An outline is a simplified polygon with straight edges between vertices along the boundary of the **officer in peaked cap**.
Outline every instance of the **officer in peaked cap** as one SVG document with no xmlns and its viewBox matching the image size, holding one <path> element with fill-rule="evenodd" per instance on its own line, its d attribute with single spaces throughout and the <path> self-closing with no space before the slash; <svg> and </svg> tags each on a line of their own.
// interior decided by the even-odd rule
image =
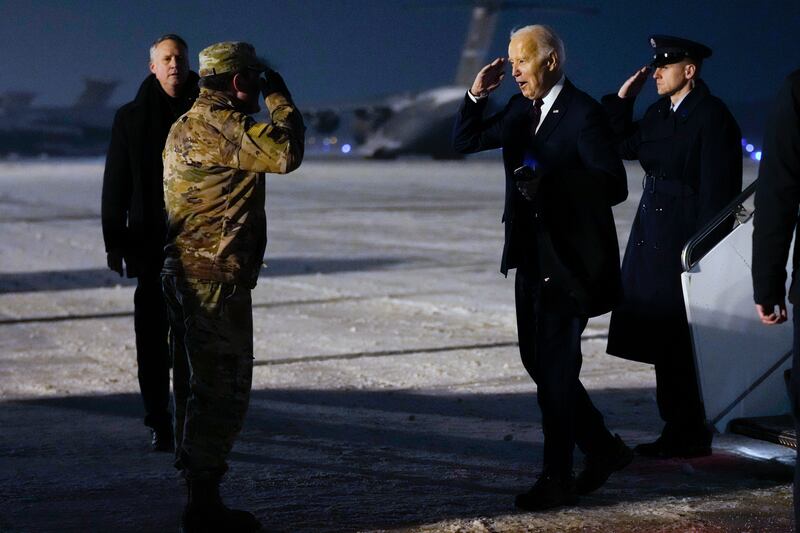
<svg viewBox="0 0 800 533">
<path fill-rule="evenodd" d="M 664 422 L 660 437 L 654 442 L 638 445 L 634 450 L 642 456 L 659 458 L 704 456 L 711 454 L 712 433 L 706 421 L 696 379 L 693 352 L 680 281 L 682 248 L 695 233 L 702 228 L 741 191 L 742 171 L 741 134 L 735 119 L 721 100 L 711 94 L 707 85 L 700 78 L 702 63 L 713 52 L 706 46 L 684 38 L 655 34 L 648 40 L 653 50 L 651 64 L 638 69 L 617 92 L 602 99 L 616 135 L 619 153 L 625 160 L 638 160 L 644 171 L 643 192 L 631 231 L 622 266 L 623 300 L 612 313 L 607 350 L 609 354 L 655 365 L 659 413 Z M 634 100 L 649 76 L 651 68 L 659 98 L 638 121 L 633 121 Z M 723 234 L 731 228 L 721 227 L 718 232 Z"/>
</svg>

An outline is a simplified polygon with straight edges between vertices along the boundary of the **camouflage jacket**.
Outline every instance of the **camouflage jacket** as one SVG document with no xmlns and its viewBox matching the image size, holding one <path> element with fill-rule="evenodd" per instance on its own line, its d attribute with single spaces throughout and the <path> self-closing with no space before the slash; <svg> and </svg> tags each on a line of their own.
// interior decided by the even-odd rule
<svg viewBox="0 0 800 533">
<path fill-rule="evenodd" d="M 233 283 L 251 288 L 256 285 L 266 246 L 265 173 L 289 173 L 300 165 L 304 151 L 304 126 L 301 115 L 288 98 L 277 92 L 265 98 L 271 116 L 272 124 L 255 122 L 251 117 L 234 109 L 233 103 L 224 93 L 203 89 L 193 107 L 172 125 L 164 150 L 164 192 L 167 215 L 167 236 L 163 272 L 189 278 Z"/>
</svg>

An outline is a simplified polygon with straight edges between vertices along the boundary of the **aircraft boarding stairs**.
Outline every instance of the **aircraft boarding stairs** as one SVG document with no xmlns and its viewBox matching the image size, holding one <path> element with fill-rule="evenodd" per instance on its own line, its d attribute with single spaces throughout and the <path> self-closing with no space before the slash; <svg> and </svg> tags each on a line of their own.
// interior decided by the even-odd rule
<svg viewBox="0 0 800 533">
<path fill-rule="evenodd" d="M 791 367 L 793 330 L 791 320 L 776 326 L 763 326 L 757 318 L 752 297 L 751 271 L 754 181 L 723 211 L 685 245 L 682 255 L 683 268 L 682 281 L 685 305 L 692 335 L 698 381 L 707 419 L 720 433 L 731 432 L 796 448 L 797 440 L 790 412 L 790 403 L 786 390 L 784 372 Z M 791 272 L 791 254 L 787 271 Z"/>
</svg>

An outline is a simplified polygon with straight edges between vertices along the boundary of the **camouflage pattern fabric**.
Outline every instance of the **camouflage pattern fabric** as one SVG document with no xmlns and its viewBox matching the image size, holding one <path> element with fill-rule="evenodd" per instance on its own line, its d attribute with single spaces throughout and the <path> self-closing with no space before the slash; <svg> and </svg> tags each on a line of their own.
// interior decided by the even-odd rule
<svg viewBox="0 0 800 533">
<path fill-rule="evenodd" d="M 249 402 L 253 366 L 252 307 L 250 290 L 234 284 L 186 279 L 163 274 L 162 281 L 171 321 L 170 343 L 174 359 L 173 381 L 176 452 L 176 468 L 180 469 L 188 480 L 203 479 L 218 480 L 227 470 L 226 459 L 242 426 Z"/>
<path fill-rule="evenodd" d="M 287 97 L 280 93 L 273 93 L 266 98 L 267 107 L 270 111 L 272 123 L 257 123 L 251 117 L 236 110 L 227 95 L 221 92 L 202 89 L 193 107 L 173 124 L 164 149 L 164 191 L 168 222 L 166 256 L 163 272 L 189 278 L 233 283 L 252 288 L 256 284 L 266 244 L 265 186 L 263 173 L 289 173 L 300 165 L 304 151 L 304 125 L 300 114 Z"/>
<path fill-rule="evenodd" d="M 254 47 L 250 43 L 229 41 L 216 43 L 205 48 L 199 53 L 199 75 L 203 77 L 217 75 L 229 72 L 236 72 L 249 69 L 261 72 L 267 68 L 265 61 L 257 57 Z"/>
</svg>

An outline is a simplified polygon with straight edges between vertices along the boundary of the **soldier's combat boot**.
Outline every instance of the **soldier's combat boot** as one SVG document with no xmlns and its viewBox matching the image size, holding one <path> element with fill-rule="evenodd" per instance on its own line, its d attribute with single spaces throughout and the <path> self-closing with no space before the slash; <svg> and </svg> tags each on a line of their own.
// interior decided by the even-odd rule
<svg viewBox="0 0 800 533">
<path fill-rule="evenodd" d="M 229 509 L 223 504 L 219 492 L 219 482 L 212 480 L 196 480 L 187 482 L 188 492 L 188 501 L 181 517 L 180 533 L 249 533 L 261 530 L 261 525 L 254 515 L 246 511 Z"/>
</svg>

